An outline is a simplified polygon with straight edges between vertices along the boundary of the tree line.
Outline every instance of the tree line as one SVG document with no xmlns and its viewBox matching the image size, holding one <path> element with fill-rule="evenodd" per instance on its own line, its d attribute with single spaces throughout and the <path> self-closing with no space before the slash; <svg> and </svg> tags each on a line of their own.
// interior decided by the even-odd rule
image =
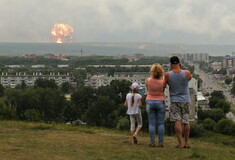
<svg viewBox="0 0 235 160">
<path fill-rule="evenodd" d="M 120 128 L 122 128 L 128 125 L 129 127 L 129 122 L 126 113 L 126 108 L 123 104 L 125 100 L 126 95 L 129 91 L 130 82 L 126 80 L 114 80 L 107 86 L 100 87 L 96 89 L 89 87 L 81 86 L 77 89 L 73 88 L 67 81 L 60 86 L 56 85 L 55 80 L 37 79 L 33 87 L 27 87 L 24 82 L 14 88 L 5 88 L 0 84 L 0 119 L 10 119 L 31 121 L 40 122 L 65 122 L 79 119 L 92 126 L 101 126 L 111 128 L 115 128 L 118 124 Z M 67 93 L 71 93 L 71 101 L 66 100 L 65 95 Z M 123 123 L 123 119 L 126 119 L 123 125 L 119 123 Z"/>
</svg>

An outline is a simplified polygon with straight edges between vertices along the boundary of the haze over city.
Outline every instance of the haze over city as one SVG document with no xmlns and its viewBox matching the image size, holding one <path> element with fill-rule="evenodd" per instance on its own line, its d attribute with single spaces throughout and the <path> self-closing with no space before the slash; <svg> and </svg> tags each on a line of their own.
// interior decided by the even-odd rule
<svg viewBox="0 0 235 160">
<path fill-rule="evenodd" d="M 54 42 L 53 36 L 50 33 L 54 24 L 59 23 L 70 24 L 74 29 L 73 38 L 72 42 L 143 42 L 164 43 L 197 44 L 212 44 L 233 45 L 235 40 L 235 28 L 234 24 L 235 16 L 235 2 L 231 0 L 220 1 L 212 0 L 163 0 L 121 0 L 117 1 L 103 0 L 89 0 L 83 1 L 71 0 L 67 1 L 61 0 L 49 0 L 45 1 L 39 0 L 22 0 L 18 1 L 8 0 L 1 0 L 0 5 L 1 8 L 0 13 L 1 22 L 0 27 L 0 42 L 34 42 L 47 43 Z"/>
</svg>

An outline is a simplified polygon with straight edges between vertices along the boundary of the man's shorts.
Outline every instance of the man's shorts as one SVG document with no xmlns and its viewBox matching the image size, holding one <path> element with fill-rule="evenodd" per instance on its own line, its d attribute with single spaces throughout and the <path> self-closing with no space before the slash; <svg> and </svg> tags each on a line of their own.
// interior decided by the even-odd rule
<svg viewBox="0 0 235 160">
<path fill-rule="evenodd" d="M 190 103 L 188 102 L 171 102 L 170 111 L 170 120 L 175 122 L 176 121 L 182 121 L 182 123 L 187 124 L 189 123 L 189 109 Z"/>
</svg>

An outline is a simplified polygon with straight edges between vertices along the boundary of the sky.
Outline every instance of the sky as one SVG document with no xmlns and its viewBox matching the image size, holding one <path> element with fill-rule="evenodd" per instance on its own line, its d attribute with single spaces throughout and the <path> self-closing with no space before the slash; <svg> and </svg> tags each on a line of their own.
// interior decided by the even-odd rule
<svg viewBox="0 0 235 160">
<path fill-rule="evenodd" d="M 0 0 L 0 42 L 40 42 L 45 43 L 54 41 L 53 37 L 50 33 L 52 28 L 55 23 L 62 23 L 71 25 L 74 29 L 73 38 L 72 42 L 142 42 L 165 43 L 196 44 L 226 44 L 231 45 L 235 44 L 235 0 Z"/>
</svg>

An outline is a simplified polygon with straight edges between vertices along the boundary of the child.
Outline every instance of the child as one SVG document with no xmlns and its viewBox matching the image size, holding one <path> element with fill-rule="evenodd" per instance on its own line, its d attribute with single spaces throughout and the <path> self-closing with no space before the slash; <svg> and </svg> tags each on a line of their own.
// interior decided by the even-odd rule
<svg viewBox="0 0 235 160">
<path fill-rule="evenodd" d="M 132 143 L 137 144 L 137 141 L 138 143 L 136 136 L 137 138 L 138 133 L 142 127 L 142 119 L 140 107 L 142 106 L 142 96 L 138 93 L 139 85 L 139 84 L 135 82 L 135 83 L 132 84 L 130 88 L 131 88 L 131 93 L 128 93 L 126 97 L 125 106 L 129 107 L 128 108 L 127 113 L 130 117 L 130 121 L 131 125 L 130 130 L 132 138 Z M 135 131 L 135 124 L 137 120 L 138 125 Z"/>
</svg>

